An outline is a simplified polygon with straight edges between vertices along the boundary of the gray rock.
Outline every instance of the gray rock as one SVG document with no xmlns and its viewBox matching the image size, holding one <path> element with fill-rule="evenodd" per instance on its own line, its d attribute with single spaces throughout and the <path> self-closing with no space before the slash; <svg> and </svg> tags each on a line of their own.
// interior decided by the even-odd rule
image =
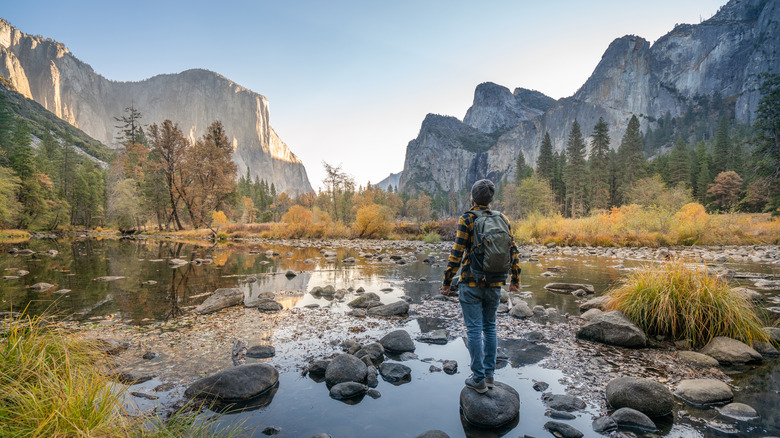
<svg viewBox="0 0 780 438">
<path fill-rule="evenodd" d="M 297 276 L 298 275 L 295 271 L 291 270 L 287 270 L 285 274 L 286 277 L 289 278 L 293 278 Z"/>
<path fill-rule="evenodd" d="M 135 397 L 142 398 L 149 400 L 156 400 L 160 398 L 158 396 L 146 393 L 133 391 L 134 392 L 130 392 L 131 395 Z"/>
<path fill-rule="evenodd" d="M 716 367 L 720 364 L 717 360 L 710 356 L 696 352 L 692 351 L 677 351 L 677 357 L 684 361 L 688 363 L 696 366 L 709 368 L 710 367 Z"/>
<path fill-rule="evenodd" d="M 760 302 L 764 300 L 764 295 L 754 290 L 747 288 L 741 287 L 731 289 L 732 293 L 741 297 L 746 301 L 755 302 Z"/>
<path fill-rule="evenodd" d="M 596 419 L 592 422 L 592 426 L 594 431 L 600 434 L 605 434 L 616 429 L 617 429 L 618 425 L 613 419 L 608 416 L 603 416 Z"/>
<path fill-rule="evenodd" d="M 102 276 L 94 279 L 93 281 L 102 282 L 111 282 L 127 278 L 123 276 Z"/>
<path fill-rule="evenodd" d="M 385 305 L 381 305 L 376 307 L 372 307 L 367 310 L 367 316 L 382 316 L 387 317 L 392 316 L 396 316 L 408 314 L 409 308 L 409 304 L 404 301 L 397 301 L 397 302 Z"/>
<path fill-rule="evenodd" d="M 453 375 L 453 374 L 457 373 L 458 365 L 456 361 L 454 360 L 445 360 L 443 363 L 442 368 L 445 373 L 449 375 Z"/>
<path fill-rule="evenodd" d="M 332 436 L 328 434 L 324 433 L 320 433 L 315 435 L 314 435 L 310 438 L 332 438 Z"/>
<path fill-rule="evenodd" d="M 653 380 L 647 378 L 633 377 L 619 377 L 612 380 L 607 384 L 606 391 L 606 397 L 610 406 L 617 409 L 625 407 L 629 407 L 637 410 L 651 417 L 663 416 L 669 414 L 672 410 L 674 406 L 674 396 L 668 388 L 661 384 Z"/>
<path fill-rule="evenodd" d="M 566 420 L 571 420 L 576 418 L 576 415 L 572 414 L 568 412 L 556 410 L 550 410 L 545 413 L 545 415 L 546 415 L 553 419 Z"/>
<path fill-rule="evenodd" d="M 278 382 L 278 372 L 273 366 L 263 363 L 236 366 L 207 377 L 197 380 L 190 385 L 185 392 L 185 396 L 189 398 L 199 398 L 216 399 L 222 401 L 238 401 L 252 398 L 268 390 Z"/>
<path fill-rule="evenodd" d="M 264 299 L 258 301 L 254 303 L 254 307 L 255 307 L 261 312 L 277 312 L 282 310 L 284 305 L 271 299 Z"/>
<path fill-rule="evenodd" d="M 604 307 L 609 300 L 611 300 L 609 296 L 604 295 L 602 296 L 595 297 L 581 304 L 580 304 L 579 308 L 581 311 L 585 311 L 596 308 L 604 311 Z"/>
<path fill-rule="evenodd" d="M 269 358 L 275 356 L 275 347 L 267 345 L 257 345 L 250 347 L 247 351 L 246 356 L 252 358 Z"/>
<path fill-rule="evenodd" d="M 169 259 L 168 263 L 169 265 L 170 266 L 175 268 L 188 264 L 188 262 L 184 260 L 176 258 L 172 258 L 174 259 Z"/>
<path fill-rule="evenodd" d="M 677 390 L 675 394 L 684 401 L 695 406 L 705 406 L 728 403 L 733 400 L 733 393 L 727 384 L 715 379 L 693 379 L 691 380 L 684 380 L 679 383 Z"/>
<path fill-rule="evenodd" d="M 439 330 L 434 330 L 428 333 L 424 333 L 420 338 L 421 342 L 443 345 L 448 343 L 448 331 L 445 329 L 437 329 Z"/>
<path fill-rule="evenodd" d="M 753 348 L 766 359 L 767 358 L 774 358 L 780 356 L 780 351 L 769 343 L 760 341 L 753 341 Z"/>
<path fill-rule="evenodd" d="M 365 346 L 356 352 L 354 355 L 359 358 L 366 356 L 373 362 L 376 362 L 380 360 L 384 357 L 384 348 L 379 342 L 375 342 Z"/>
<path fill-rule="evenodd" d="M 593 308 L 584 312 L 580 317 L 586 320 L 591 320 L 596 317 L 605 313 L 601 310 L 597 308 Z"/>
<path fill-rule="evenodd" d="M 265 427 L 262 431 L 262 434 L 270 436 L 279 434 L 283 430 L 279 427 L 275 426 L 267 426 L 269 427 Z"/>
<path fill-rule="evenodd" d="M 36 291 L 44 291 L 50 289 L 54 287 L 54 285 L 47 283 L 43 282 L 39 282 L 39 283 L 34 284 L 31 286 L 29 286 L 30 289 Z"/>
<path fill-rule="evenodd" d="M 329 360 L 317 360 L 310 363 L 308 369 L 308 373 L 316 375 L 325 375 L 327 368 L 331 361 Z"/>
<path fill-rule="evenodd" d="M 367 393 L 369 389 L 368 386 L 354 382 L 342 382 L 331 387 L 330 392 L 330 397 L 339 400 L 343 400 L 363 395 Z"/>
<path fill-rule="evenodd" d="M 396 330 L 387 334 L 379 340 L 379 342 L 387 352 L 399 354 L 405 352 L 412 352 L 416 349 L 414 343 L 409 334 L 404 330 Z"/>
<path fill-rule="evenodd" d="M 347 305 L 353 308 L 363 308 L 376 307 L 381 305 L 380 298 L 377 294 L 371 292 L 362 295 L 349 302 Z"/>
<path fill-rule="evenodd" d="M 416 354 L 411 352 L 405 352 L 400 355 L 400 360 L 403 361 L 417 360 L 420 357 Z"/>
<path fill-rule="evenodd" d="M 524 301 L 518 300 L 513 302 L 513 306 L 508 313 L 513 317 L 521 319 L 533 316 L 533 311 Z"/>
<path fill-rule="evenodd" d="M 481 395 L 468 387 L 463 388 L 460 394 L 460 406 L 464 416 L 470 423 L 480 427 L 493 428 L 499 427 L 513 421 L 519 414 L 519 410 L 520 402 L 518 393 L 511 387 L 501 382 L 496 381 L 493 389 Z"/>
<path fill-rule="evenodd" d="M 636 428 L 645 431 L 654 431 L 658 429 L 655 424 L 646 414 L 634 409 L 625 407 L 617 410 L 609 417 L 621 427 Z"/>
<path fill-rule="evenodd" d="M 200 314 L 205 314 L 212 313 L 225 308 L 238 305 L 243 303 L 244 297 L 243 291 L 238 288 L 219 288 L 202 303 L 194 309 L 194 312 Z"/>
<path fill-rule="evenodd" d="M 643 331 L 626 318 L 620 311 L 611 311 L 595 317 L 579 329 L 577 333 L 578 338 L 607 344 L 632 348 L 638 348 L 646 346 L 646 337 Z"/>
<path fill-rule="evenodd" d="M 347 312 L 347 315 L 354 317 L 363 318 L 367 316 L 367 313 L 365 309 L 354 309 L 349 312 Z"/>
<path fill-rule="evenodd" d="M 727 417 L 741 421 L 746 421 L 758 418 L 758 414 L 756 410 L 750 406 L 742 403 L 731 403 L 717 409 L 719 413 Z"/>
<path fill-rule="evenodd" d="M 780 328 L 776 327 L 764 327 L 763 329 L 765 333 L 769 336 L 771 342 L 780 345 Z"/>
<path fill-rule="evenodd" d="M 349 354 L 341 354 L 332 360 L 328 366 L 325 375 L 326 383 L 330 386 L 345 382 L 356 382 L 361 383 L 365 381 L 367 372 L 367 367 L 361 360 Z"/>
<path fill-rule="evenodd" d="M 543 394 L 542 399 L 543 403 L 549 408 L 554 410 L 570 412 L 584 409 L 586 406 L 585 402 L 578 398 L 573 396 L 562 394 L 555 395 L 551 394 Z"/>
<path fill-rule="evenodd" d="M 737 340 L 726 337 L 715 337 L 703 348 L 699 351 L 716 359 L 720 363 L 724 365 L 738 365 L 753 362 L 759 362 L 763 359 L 761 355 L 749 346 Z"/>
<path fill-rule="evenodd" d="M 416 438 L 451 438 L 446 433 L 440 430 L 429 430 L 415 437 Z"/>
<path fill-rule="evenodd" d="M 429 370 L 429 372 L 441 372 L 442 370 L 442 369 L 434 365 L 430 365 Z"/>
<path fill-rule="evenodd" d="M 376 388 L 378 385 L 378 371 L 375 366 L 368 366 L 367 369 L 366 383 L 368 387 L 372 388 Z"/>
<path fill-rule="evenodd" d="M 557 292 L 569 293 L 578 290 L 584 290 L 587 294 L 591 294 L 595 293 L 594 285 L 585 284 L 563 283 L 550 283 L 544 286 L 544 288 L 550 291 Z"/>
<path fill-rule="evenodd" d="M 535 391 L 540 392 L 544 392 L 549 386 L 549 384 L 545 382 L 541 381 L 539 382 L 535 382 L 532 387 Z"/>
<path fill-rule="evenodd" d="M 125 351 L 130 347 L 130 343 L 128 341 L 113 339 L 107 338 L 109 339 L 98 339 L 96 342 L 96 348 L 103 353 L 110 355 L 116 355 L 121 353 Z"/>
<path fill-rule="evenodd" d="M 139 371 L 127 370 L 129 371 L 122 371 L 112 374 L 112 377 L 118 381 L 126 385 L 135 385 L 146 382 L 154 378 L 156 376 L 151 374 L 146 374 Z"/>
<path fill-rule="evenodd" d="M 544 424 L 544 429 L 548 431 L 557 437 L 566 438 L 580 438 L 584 436 L 582 432 L 575 428 L 567 424 L 560 422 L 554 421 L 550 421 Z"/>
<path fill-rule="evenodd" d="M 384 380 L 391 383 L 395 383 L 411 380 L 411 368 L 405 365 L 398 363 L 385 362 L 379 367 L 379 371 Z"/>
</svg>

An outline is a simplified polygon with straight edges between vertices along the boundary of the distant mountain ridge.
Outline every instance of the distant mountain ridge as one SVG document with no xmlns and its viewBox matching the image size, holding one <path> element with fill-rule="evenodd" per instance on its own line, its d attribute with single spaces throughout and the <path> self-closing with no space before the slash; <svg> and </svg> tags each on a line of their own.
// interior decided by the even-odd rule
<svg viewBox="0 0 780 438">
<path fill-rule="evenodd" d="M 107 145 L 115 145 L 116 123 L 113 117 L 123 115 L 123 110 L 131 104 L 141 112 L 143 124 L 159 123 L 168 118 L 178 124 L 184 134 L 194 140 L 202 135 L 209 124 L 215 120 L 221 120 L 234 145 L 233 159 L 238 167 L 239 175 L 245 175 L 248 167 L 251 174 L 274 184 L 278 192 L 293 194 L 312 191 L 304 166 L 270 126 L 268 102 L 265 97 L 241 86 L 214 72 L 199 69 L 189 70 L 176 74 L 162 74 L 139 82 L 120 82 L 108 80 L 94 71 L 90 66 L 71 55 L 64 45 L 52 40 L 25 34 L 0 18 L 0 74 L 7 78 L 19 93 L 36 101 L 54 114 Z"/>
<path fill-rule="evenodd" d="M 428 115 L 423 122 L 418 136 L 408 144 L 400 185 L 402 190 L 413 192 L 418 190 L 463 192 L 478 178 L 513 178 L 518 154 L 523 153 L 527 164 L 535 165 L 545 132 L 549 132 L 555 150 L 562 151 L 575 118 L 587 137 L 601 116 L 608 123 L 612 149 L 617 149 L 632 113 L 638 115 L 644 131 L 667 112 L 673 117 L 681 115 L 695 98 L 719 93 L 725 99 L 733 99 L 737 121 L 752 124 L 760 96 L 758 89 L 760 72 L 780 72 L 780 55 L 776 52 L 780 39 L 780 1 L 756 0 L 731 0 L 710 19 L 696 25 L 679 25 L 651 45 L 641 37 L 629 35 L 613 40 L 591 76 L 573 96 L 556 101 L 537 92 L 523 94 L 492 83 L 481 84 L 476 88 L 474 100 L 462 122 L 452 117 Z"/>
</svg>

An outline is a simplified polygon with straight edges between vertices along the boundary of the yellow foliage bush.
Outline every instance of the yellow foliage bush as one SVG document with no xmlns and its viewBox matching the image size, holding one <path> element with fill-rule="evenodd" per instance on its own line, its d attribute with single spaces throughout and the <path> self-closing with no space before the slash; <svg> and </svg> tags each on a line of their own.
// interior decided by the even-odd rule
<svg viewBox="0 0 780 438">
<path fill-rule="evenodd" d="M 222 211 L 217 211 L 212 214 L 212 225 L 215 229 L 219 230 L 228 226 L 229 222 L 226 214 Z"/>
<path fill-rule="evenodd" d="M 357 210 L 355 222 L 352 227 L 356 237 L 365 238 L 386 238 L 391 230 L 390 213 L 387 207 L 374 204 L 369 204 Z"/>
<path fill-rule="evenodd" d="M 672 228 L 673 241 L 678 244 L 683 245 L 691 245 L 699 243 L 705 243 L 702 240 L 708 228 L 708 216 L 703 206 L 697 203 L 690 203 L 683 206 L 674 216 L 674 224 Z"/>
</svg>

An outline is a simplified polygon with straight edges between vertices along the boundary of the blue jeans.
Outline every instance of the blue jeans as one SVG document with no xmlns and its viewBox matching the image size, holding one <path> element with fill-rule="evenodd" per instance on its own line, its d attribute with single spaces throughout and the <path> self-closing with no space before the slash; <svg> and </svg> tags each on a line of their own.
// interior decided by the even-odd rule
<svg viewBox="0 0 780 438">
<path fill-rule="evenodd" d="M 482 380 L 486 377 L 492 377 L 495 371 L 497 350 L 496 317 L 497 310 L 500 300 L 500 287 L 471 287 L 461 283 L 459 287 L 459 299 L 467 332 L 467 347 L 471 360 L 470 368 L 476 381 Z"/>
</svg>

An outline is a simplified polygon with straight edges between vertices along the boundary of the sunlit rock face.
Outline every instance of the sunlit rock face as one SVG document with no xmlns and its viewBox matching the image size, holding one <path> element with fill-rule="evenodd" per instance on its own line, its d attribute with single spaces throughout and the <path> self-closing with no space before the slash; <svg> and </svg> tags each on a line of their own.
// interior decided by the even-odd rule
<svg viewBox="0 0 780 438">
<path fill-rule="evenodd" d="M 248 167 L 253 178 L 257 176 L 275 184 L 277 191 L 293 194 L 312 190 L 303 165 L 270 126 L 268 102 L 265 97 L 241 86 L 214 72 L 196 69 L 174 74 L 159 75 L 139 82 L 118 82 L 109 80 L 94 72 L 91 67 L 73 56 L 65 46 L 52 40 L 25 34 L 0 19 L 0 74 L 8 78 L 17 90 L 26 97 L 33 99 L 58 116 L 109 146 L 116 146 L 117 124 L 114 117 L 123 115 L 124 109 L 132 104 L 143 114 L 142 123 L 146 125 L 169 119 L 178 124 L 183 133 L 194 140 L 201 136 L 214 120 L 221 120 L 234 144 L 233 159 L 238 167 L 239 175 L 245 175 Z"/>
<path fill-rule="evenodd" d="M 590 77 L 573 96 L 555 101 L 535 91 L 518 89 L 513 93 L 500 85 L 485 83 L 476 88 L 474 102 L 461 123 L 456 118 L 430 115 L 423 122 L 419 136 L 408 144 L 404 169 L 400 181 L 401 188 L 408 191 L 465 190 L 477 179 L 488 177 L 496 181 L 505 177 L 513 180 L 517 155 L 523 152 L 527 165 L 535 165 L 545 132 L 549 132 L 555 151 L 563 151 L 574 120 L 578 121 L 586 140 L 601 116 L 608 123 L 612 149 L 617 149 L 631 116 L 636 114 L 644 131 L 667 112 L 673 117 L 683 114 L 696 96 L 713 96 L 717 91 L 725 100 L 734 99 L 737 121 L 752 124 L 759 99 L 760 72 L 780 72 L 780 54 L 777 50 L 780 40 L 780 2 L 760 0 L 732 0 L 710 19 L 696 25 L 679 25 L 652 44 L 639 36 L 624 36 L 613 41 Z"/>
</svg>

